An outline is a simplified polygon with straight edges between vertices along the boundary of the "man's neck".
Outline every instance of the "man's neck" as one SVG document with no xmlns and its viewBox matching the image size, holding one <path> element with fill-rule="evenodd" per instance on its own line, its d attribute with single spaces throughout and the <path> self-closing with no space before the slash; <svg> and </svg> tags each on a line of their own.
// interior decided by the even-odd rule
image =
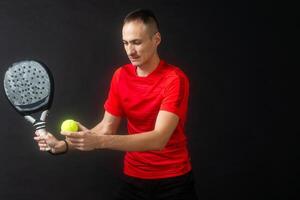
<svg viewBox="0 0 300 200">
<path fill-rule="evenodd" d="M 147 63 L 146 64 L 141 66 L 137 66 L 136 71 L 137 75 L 141 77 L 145 77 L 147 76 L 157 68 L 159 64 L 160 60 L 159 56 L 157 55 Z"/>
</svg>

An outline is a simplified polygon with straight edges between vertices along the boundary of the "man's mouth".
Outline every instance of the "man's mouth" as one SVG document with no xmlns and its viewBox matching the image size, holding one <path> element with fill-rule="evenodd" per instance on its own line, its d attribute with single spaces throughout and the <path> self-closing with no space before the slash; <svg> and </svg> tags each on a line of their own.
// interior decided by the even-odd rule
<svg viewBox="0 0 300 200">
<path fill-rule="evenodd" d="M 140 57 L 138 56 L 134 57 L 129 57 L 131 61 L 132 60 L 136 60 Z"/>
</svg>

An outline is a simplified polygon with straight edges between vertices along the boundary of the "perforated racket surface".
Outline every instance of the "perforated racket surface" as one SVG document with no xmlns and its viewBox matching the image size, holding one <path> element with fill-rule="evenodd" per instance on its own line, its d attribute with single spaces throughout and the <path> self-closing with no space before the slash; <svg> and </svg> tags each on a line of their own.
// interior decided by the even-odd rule
<svg viewBox="0 0 300 200">
<path fill-rule="evenodd" d="M 32 60 L 27 60 L 23 61 L 17 62 L 11 65 L 6 72 L 4 78 L 4 88 L 6 96 L 12 106 L 22 115 L 30 122 L 31 122 L 36 129 L 40 131 L 41 134 L 46 134 L 45 126 L 46 122 L 45 121 L 47 113 L 50 108 L 52 104 L 53 97 L 54 91 L 54 84 L 53 77 L 50 71 L 46 66 L 46 65 L 40 62 Z M 39 120 L 37 120 L 29 115 L 38 112 L 43 111 Z"/>
<path fill-rule="evenodd" d="M 12 64 L 6 72 L 4 79 L 4 87 L 6 95 L 11 104 L 16 108 L 19 113 L 23 115 L 34 113 L 43 109 L 49 109 L 51 105 L 52 101 L 53 93 L 53 79 L 51 74 L 49 70 L 45 65 L 41 63 L 36 61 L 29 60 L 27 61 L 23 61 Z"/>
</svg>

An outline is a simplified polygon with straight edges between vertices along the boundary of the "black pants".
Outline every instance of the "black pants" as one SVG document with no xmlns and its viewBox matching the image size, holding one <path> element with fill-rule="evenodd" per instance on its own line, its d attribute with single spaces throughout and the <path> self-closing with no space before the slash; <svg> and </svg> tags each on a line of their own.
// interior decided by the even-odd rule
<svg viewBox="0 0 300 200">
<path fill-rule="evenodd" d="M 150 180 L 144 179 L 140 179 L 124 175 L 122 178 L 122 183 L 119 191 L 116 195 L 115 200 L 198 200 L 194 186 L 194 181 L 192 172 L 190 172 L 181 176 L 169 178 Z"/>
</svg>

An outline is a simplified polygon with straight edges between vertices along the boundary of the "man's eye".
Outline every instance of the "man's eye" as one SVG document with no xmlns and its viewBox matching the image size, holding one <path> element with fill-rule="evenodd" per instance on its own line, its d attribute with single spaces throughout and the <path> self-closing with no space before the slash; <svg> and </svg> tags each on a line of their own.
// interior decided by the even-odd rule
<svg viewBox="0 0 300 200">
<path fill-rule="evenodd" d="M 140 45 L 142 43 L 139 41 L 135 41 L 134 44 L 136 45 Z"/>
</svg>

